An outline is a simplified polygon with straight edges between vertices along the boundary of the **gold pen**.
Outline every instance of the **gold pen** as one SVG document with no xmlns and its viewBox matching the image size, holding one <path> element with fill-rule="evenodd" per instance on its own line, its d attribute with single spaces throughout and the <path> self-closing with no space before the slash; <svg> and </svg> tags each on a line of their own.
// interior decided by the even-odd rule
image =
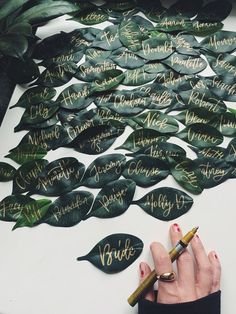
<svg viewBox="0 0 236 314">
<path fill-rule="evenodd" d="M 157 280 L 157 274 L 155 268 L 140 285 L 132 294 L 128 299 L 128 303 L 132 306 L 134 306 L 145 292 L 152 287 Z M 183 237 L 169 253 L 171 261 L 174 262 L 181 254 L 186 248 L 196 233 L 199 227 L 195 227 L 184 236 Z"/>
</svg>

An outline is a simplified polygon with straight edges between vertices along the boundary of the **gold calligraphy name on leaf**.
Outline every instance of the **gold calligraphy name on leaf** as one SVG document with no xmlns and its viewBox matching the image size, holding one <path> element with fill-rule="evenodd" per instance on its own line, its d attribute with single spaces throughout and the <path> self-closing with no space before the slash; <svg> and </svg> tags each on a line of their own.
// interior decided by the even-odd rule
<svg viewBox="0 0 236 314">
<path fill-rule="evenodd" d="M 171 53 L 173 50 L 173 43 L 168 41 L 165 41 L 163 45 L 159 45 L 156 47 L 151 47 L 150 44 L 145 44 L 143 41 L 142 46 L 142 48 L 144 56 L 148 56 L 149 54 L 160 53 Z"/>
<path fill-rule="evenodd" d="M 200 165 L 202 174 L 208 179 L 212 178 L 213 181 L 217 182 L 221 180 L 225 176 L 229 173 L 229 169 L 228 171 L 224 169 L 215 167 L 213 166 L 208 162 L 206 164 L 202 164 Z"/>
<path fill-rule="evenodd" d="M 221 90 L 227 92 L 228 96 L 236 94 L 236 83 L 235 83 L 231 85 L 232 84 L 227 84 L 225 83 L 220 79 L 216 77 L 214 77 L 212 81 L 211 87 L 216 87 Z"/>
<path fill-rule="evenodd" d="M 157 28 L 160 24 L 160 26 L 167 27 L 167 28 L 171 26 L 180 26 L 185 27 L 186 23 L 185 25 L 185 21 L 184 19 L 178 20 L 170 20 L 167 18 L 165 18 L 161 20 L 157 25 Z"/>
<path fill-rule="evenodd" d="M 179 171 L 183 171 L 181 172 L 185 173 L 181 176 L 181 180 L 186 183 L 190 184 L 192 187 L 197 188 L 198 188 L 198 179 L 194 171 L 189 171 L 185 165 L 184 166 L 185 162 L 181 162 L 183 163 L 180 163 L 175 166 L 175 170 Z"/>
<path fill-rule="evenodd" d="M 168 127 L 167 122 L 168 124 L 168 119 L 166 118 L 160 119 L 160 114 L 151 112 L 149 112 L 146 117 L 142 120 L 141 121 L 142 123 L 147 125 L 147 129 L 148 128 L 155 126 L 159 128 L 161 130 L 163 130 Z"/>
<path fill-rule="evenodd" d="M 136 69 L 129 71 L 125 72 L 126 78 L 126 80 L 131 81 L 134 85 L 137 84 L 140 78 L 140 76 L 145 80 L 148 75 L 143 68 L 138 68 L 140 69 Z"/>
<path fill-rule="evenodd" d="M 224 56 L 223 54 L 219 54 L 215 62 L 213 62 L 212 66 L 217 67 L 219 67 L 226 70 L 227 72 L 231 74 L 232 73 L 235 77 L 236 75 L 236 66 L 235 66 L 228 61 L 224 60 L 220 60 L 225 57 Z"/>
<path fill-rule="evenodd" d="M 17 218 L 18 217 L 20 212 L 24 209 L 29 210 L 27 209 L 32 208 L 32 202 L 30 205 L 17 203 L 18 202 L 12 203 L 6 202 L 3 200 L 0 205 L 0 216 L 3 218 L 5 218 L 8 212 L 9 213 L 15 212 L 17 213 L 13 214 L 13 219 Z"/>
<path fill-rule="evenodd" d="M 217 144 L 219 139 L 216 137 L 206 134 L 199 132 L 197 132 L 190 127 L 187 133 L 187 137 L 190 142 L 197 140 L 200 140 L 204 142 L 209 142 L 213 144 Z"/>
<path fill-rule="evenodd" d="M 228 128 L 235 129 L 236 131 L 236 118 L 234 118 L 234 121 L 228 119 L 227 116 L 225 118 L 222 114 L 220 117 L 220 121 L 219 126 L 220 131 L 223 131 L 223 128 Z"/>
<path fill-rule="evenodd" d="M 156 198 L 156 195 L 152 194 L 150 194 L 146 196 L 146 200 L 144 206 L 149 206 L 152 212 L 156 209 L 159 208 L 163 210 L 163 214 L 162 212 L 163 217 L 168 217 L 170 214 L 172 210 L 172 209 L 176 207 L 178 211 L 179 210 L 182 209 L 185 205 L 185 203 L 184 196 L 182 195 L 175 194 L 175 202 L 174 202 L 168 198 L 168 195 L 163 194 L 159 194 Z"/>
<path fill-rule="evenodd" d="M 109 213 L 110 211 L 108 207 L 112 205 L 113 203 L 117 203 L 118 202 L 121 206 L 124 202 L 124 199 L 128 190 L 128 188 L 124 188 L 119 190 L 114 190 L 116 189 L 112 188 L 111 194 L 107 195 L 103 195 L 101 199 L 99 202 L 104 209 Z"/>
<path fill-rule="evenodd" d="M 199 58 L 193 58 L 189 57 L 186 59 L 182 59 L 177 56 L 170 56 L 171 66 L 178 65 L 183 66 L 187 68 L 197 69 L 200 68 L 204 66 L 203 60 Z"/>
<path fill-rule="evenodd" d="M 205 156 L 203 157 L 208 157 L 220 159 L 222 160 L 224 157 L 224 153 L 220 151 L 215 150 L 212 148 L 205 148 L 200 151 L 201 155 Z"/>
<path fill-rule="evenodd" d="M 133 140 L 133 147 L 135 148 L 144 147 L 148 145 L 150 145 L 157 142 L 159 139 L 159 137 L 158 136 L 151 138 L 146 137 L 144 133 L 142 132 L 140 132 L 139 135 L 139 137 L 135 137 L 135 135 L 134 133 Z"/>
<path fill-rule="evenodd" d="M 104 31 L 104 32 L 101 36 L 101 40 L 105 40 L 108 45 L 111 46 L 113 42 L 115 42 L 118 38 L 119 40 L 119 37 L 118 30 L 114 35 L 112 34 L 108 31 Z"/>
<path fill-rule="evenodd" d="M 156 176 L 160 173 L 160 169 L 157 167 L 147 167 L 143 166 L 142 162 L 140 159 L 138 162 L 134 161 L 131 161 L 127 169 L 129 175 L 135 174 L 136 175 L 140 174 L 146 176 L 144 177 Z"/>
<path fill-rule="evenodd" d="M 60 79 L 61 79 L 68 73 L 72 74 L 73 73 L 75 72 L 75 68 L 74 70 L 68 63 L 62 63 L 64 64 L 59 64 L 54 67 L 54 70 L 47 70 L 45 71 L 44 82 L 47 82 L 49 79 L 51 83 L 53 83 L 55 78 Z"/>
<path fill-rule="evenodd" d="M 76 179 L 79 179 L 80 175 L 80 171 L 71 166 L 68 167 L 67 163 L 69 163 L 63 160 L 59 162 L 57 166 L 51 169 L 47 172 L 47 177 L 39 177 L 37 181 L 37 186 L 35 187 L 39 190 L 42 188 L 46 191 L 55 184 L 56 181 L 59 181 L 63 179 L 70 180 L 73 175 Z"/>
<path fill-rule="evenodd" d="M 219 40 L 216 35 L 212 35 L 214 36 L 210 37 L 208 44 L 209 46 L 213 47 L 217 50 L 221 48 L 223 46 L 228 46 L 235 45 L 236 43 L 236 37 L 228 38 L 224 38 Z"/>
<path fill-rule="evenodd" d="M 82 132 L 91 127 L 95 126 L 95 121 L 92 119 L 88 119 L 90 120 L 86 120 L 82 122 L 81 123 L 81 124 L 74 126 L 69 126 L 67 129 L 68 136 L 73 140 L 74 139 Z"/>
<path fill-rule="evenodd" d="M 86 57 L 88 60 L 92 60 L 97 59 L 103 55 L 104 51 L 103 50 L 99 51 L 101 50 L 96 50 L 90 51 L 92 50 L 87 50 L 86 53 Z"/>
<path fill-rule="evenodd" d="M 95 80 L 94 82 L 95 86 L 97 86 L 99 88 L 106 88 L 106 86 L 108 86 L 113 83 L 117 83 L 118 84 L 119 82 L 117 78 L 115 77 L 109 77 L 107 78 L 106 78 L 102 80 Z"/>
<path fill-rule="evenodd" d="M 113 169 L 114 169 L 116 174 L 121 174 L 122 170 L 122 167 L 125 163 L 125 161 L 122 161 L 119 160 L 115 161 L 111 161 L 108 163 L 102 166 L 100 166 L 94 165 L 90 171 L 90 173 L 89 171 L 90 176 L 94 177 L 95 182 L 99 182 L 100 180 L 100 176 L 101 174 L 105 174 Z"/>
<path fill-rule="evenodd" d="M 71 40 L 71 44 L 72 44 L 76 47 L 84 46 L 89 47 L 92 45 L 92 42 L 90 42 L 86 40 L 83 38 L 78 37 L 74 35 L 75 36 L 72 36 Z"/>
<path fill-rule="evenodd" d="M 146 101 L 148 100 L 144 97 L 137 97 L 134 92 L 129 95 L 115 95 L 114 100 L 114 107 L 116 108 L 129 107 L 133 108 L 137 106 L 146 106 Z"/>
<path fill-rule="evenodd" d="M 141 87 L 140 90 L 143 91 L 144 91 L 149 94 L 149 95 L 152 100 L 152 102 L 156 103 L 162 105 L 160 104 L 170 105 L 173 97 L 171 93 L 168 91 L 158 92 L 151 92 L 151 87 Z"/>
<path fill-rule="evenodd" d="M 199 31 L 209 28 L 213 28 L 218 26 L 218 23 L 210 23 L 195 21 L 197 22 L 193 22 L 192 26 Z"/>
<path fill-rule="evenodd" d="M 127 51 L 123 51 L 117 58 L 117 60 L 119 60 L 123 58 L 125 59 L 125 63 L 128 63 L 128 61 L 133 60 L 138 60 L 138 58 L 134 53 Z"/>
<path fill-rule="evenodd" d="M 49 89 L 46 87 L 44 90 L 39 93 L 35 92 L 32 91 L 32 92 L 27 93 L 26 98 L 29 103 L 33 102 L 31 101 L 37 98 L 42 99 L 44 100 L 49 98 Z"/>
<path fill-rule="evenodd" d="M 81 209 L 82 206 L 87 205 L 88 205 L 88 201 L 87 197 L 80 198 L 82 197 L 79 195 L 77 195 L 75 199 L 71 202 L 64 206 L 55 206 L 53 209 L 53 217 L 58 221 L 60 220 L 62 216 L 68 214 L 75 209 Z"/>
<path fill-rule="evenodd" d="M 210 119 L 207 119 L 201 118 L 195 114 L 195 113 L 188 110 L 187 109 L 185 116 L 185 121 L 186 125 L 196 123 L 208 123 Z"/>
<path fill-rule="evenodd" d="M 86 98 L 90 93 L 88 86 L 86 86 L 88 85 L 84 86 L 82 90 L 78 92 L 70 92 L 69 90 L 65 92 L 62 92 L 62 100 L 59 102 L 66 104 L 64 105 L 69 106 L 71 105 L 76 101 L 80 99 Z"/>
<path fill-rule="evenodd" d="M 171 37 L 175 42 L 177 50 L 179 48 L 185 48 L 188 52 L 192 52 L 193 50 L 193 49 L 190 43 L 186 41 L 184 37 L 182 37 L 179 35 L 175 36 L 171 36 Z"/>
<path fill-rule="evenodd" d="M 125 119 L 117 113 L 116 112 L 112 113 L 109 109 L 107 110 L 103 110 L 105 109 L 98 108 L 98 112 L 97 112 L 100 117 L 106 120 L 111 120 L 109 119 L 115 120 L 120 122 L 125 123 Z"/>
<path fill-rule="evenodd" d="M 6 170 L 6 169 L 0 167 L 0 176 L 2 176 L 6 178 L 11 178 L 14 172 L 14 169 L 10 170 Z"/>
<path fill-rule="evenodd" d="M 120 29 L 121 34 L 125 37 L 128 42 L 129 40 L 129 47 L 131 50 L 135 48 L 140 45 L 140 41 L 139 40 L 137 37 L 139 34 L 140 33 L 136 31 L 132 31 L 132 26 L 133 22 L 131 21 L 129 21 L 124 24 L 126 25 L 122 25 L 122 27 Z"/>
<path fill-rule="evenodd" d="M 51 140 L 59 139 L 60 135 L 60 130 L 59 126 L 55 126 L 55 128 L 49 132 L 44 130 L 41 130 L 38 132 L 28 136 L 28 144 L 38 145 L 43 148 L 46 149 L 49 147 L 47 143 L 44 141 L 48 140 L 53 141 Z"/>
<path fill-rule="evenodd" d="M 155 149 L 152 144 L 150 147 L 149 147 L 145 150 L 145 154 L 147 154 L 152 157 L 173 157 L 181 155 L 176 151 L 175 153 L 175 151 L 159 149 Z"/>
<path fill-rule="evenodd" d="M 82 72 L 81 77 L 85 77 L 89 74 L 94 73 L 96 74 L 104 72 L 104 71 L 116 69 L 117 65 L 108 61 L 102 61 L 104 62 L 97 64 L 95 67 L 94 65 L 88 66 L 81 65 L 79 68 L 79 70 Z"/>
<path fill-rule="evenodd" d="M 85 15 L 86 16 L 81 16 L 80 19 L 82 21 L 95 21 L 93 20 L 97 21 L 98 24 L 100 21 L 104 21 L 104 15 L 102 14 L 100 14 L 95 11 L 93 12 L 91 12 Z"/>
<path fill-rule="evenodd" d="M 209 100 L 204 100 L 206 93 L 202 93 L 192 90 L 190 95 L 188 99 L 188 104 L 194 104 L 201 108 L 205 108 L 209 111 L 214 112 L 218 112 L 219 108 L 218 107 L 222 100 L 211 97 L 207 98 Z M 213 103 L 209 102 L 212 101 Z"/>
<path fill-rule="evenodd" d="M 128 237 L 124 242 L 124 246 L 122 240 L 118 240 L 118 247 L 113 247 L 108 243 L 103 246 L 99 245 L 99 253 L 101 264 L 104 266 L 109 266 L 113 264 L 111 263 L 118 262 L 123 262 L 124 260 L 128 261 L 134 256 L 136 252 L 135 248 L 131 245 L 131 241 Z"/>
<path fill-rule="evenodd" d="M 232 144 L 230 143 L 228 150 L 230 155 L 234 155 L 235 159 L 236 157 L 236 147 Z"/>
<path fill-rule="evenodd" d="M 30 107 L 30 114 L 29 112 L 30 119 L 36 119 L 37 117 L 41 117 L 45 119 L 49 118 L 49 112 L 50 112 L 49 108 L 45 107 L 41 102 L 40 104 L 36 105 Z"/>
<path fill-rule="evenodd" d="M 25 189 L 31 184 L 32 180 L 33 179 L 37 179 L 38 176 L 41 172 L 45 166 L 45 165 L 35 162 L 35 164 L 33 168 L 27 173 L 24 173 L 21 171 L 18 172 L 14 179 L 16 184 L 19 188 L 24 190 Z"/>
</svg>

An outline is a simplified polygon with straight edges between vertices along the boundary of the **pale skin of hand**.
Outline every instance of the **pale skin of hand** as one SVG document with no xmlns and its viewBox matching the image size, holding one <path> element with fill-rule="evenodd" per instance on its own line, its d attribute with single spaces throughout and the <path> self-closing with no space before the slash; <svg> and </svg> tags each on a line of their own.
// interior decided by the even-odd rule
<svg viewBox="0 0 236 314">
<path fill-rule="evenodd" d="M 192 254 L 190 254 L 188 250 L 185 250 L 179 257 L 177 261 L 177 279 L 172 282 L 168 282 L 158 281 L 158 292 L 157 301 L 155 298 L 153 289 L 147 292 L 145 299 L 155 302 L 166 304 L 180 303 L 193 301 L 206 296 L 219 290 L 220 288 L 221 267 L 219 259 L 214 250 L 207 254 L 199 236 L 195 235 L 191 242 Z M 168 253 L 161 243 L 157 242 L 153 242 L 150 247 L 156 271 L 159 274 L 172 271 L 173 267 Z M 170 228 L 170 237 L 173 247 L 183 236 L 181 229 L 177 224 L 173 224 Z M 140 281 L 142 282 L 149 274 L 152 271 L 147 263 L 142 262 L 140 265 Z"/>
</svg>

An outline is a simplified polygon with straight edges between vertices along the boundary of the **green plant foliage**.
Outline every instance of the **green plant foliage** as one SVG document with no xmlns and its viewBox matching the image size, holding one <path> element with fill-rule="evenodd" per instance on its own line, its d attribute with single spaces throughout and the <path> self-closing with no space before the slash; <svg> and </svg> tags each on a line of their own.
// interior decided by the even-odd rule
<svg viewBox="0 0 236 314">
<path fill-rule="evenodd" d="M 0 162 L 0 182 L 4 182 L 11 181 L 13 178 L 15 174 L 16 170 L 14 167 L 9 164 L 4 162 Z"/>
<path fill-rule="evenodd" d="M 77 258 L 78 261 L 87 260 L 95 266 L 104 272 L 109 274 L 119 272 L 125 269 L 137 259 L 141 253 L 143 249 L 143 242 L 138 238 L 130 234 L 121 234 L 112 234 L 106 237 L 97 243 L 94 247 L 87 255 L 83 256 Z"/>
<path fill-rule="evenodd" d="M 20 145 L 10 150 L 8 155 L 7 155 L 4 157 L 10 158 L 19 164 L 22 165 L 27 162 L 30 161 L 37 159 L 41 159 L 47 154 L 47 150 L 44 149 L 39 146 L 30 144 L 22 144 L 24 145 Z"/>
</svg>

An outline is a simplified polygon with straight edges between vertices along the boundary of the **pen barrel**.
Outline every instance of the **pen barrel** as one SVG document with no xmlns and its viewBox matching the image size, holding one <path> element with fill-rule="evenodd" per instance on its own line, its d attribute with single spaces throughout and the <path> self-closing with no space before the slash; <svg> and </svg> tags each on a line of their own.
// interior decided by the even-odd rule
<svg viewBox="0 0 236 314">
<path fill-rule="evenodd" d="M 180 240 L 177 244 L 169 253 L 170 258 L 173 263 L 181 254 L 185 249 L 188 246 Z"/>
<path fill-rule="evenodd" d="M 150 274 L 140 285 L 132 294 L 128 299 L 128 303 L 132 306 L 134 306 L 140 298 L 150 287 L 154 285 L 154 284 L 157 280 L 157 275 L 155 270 L 153 270 Z"/>
</svg>

